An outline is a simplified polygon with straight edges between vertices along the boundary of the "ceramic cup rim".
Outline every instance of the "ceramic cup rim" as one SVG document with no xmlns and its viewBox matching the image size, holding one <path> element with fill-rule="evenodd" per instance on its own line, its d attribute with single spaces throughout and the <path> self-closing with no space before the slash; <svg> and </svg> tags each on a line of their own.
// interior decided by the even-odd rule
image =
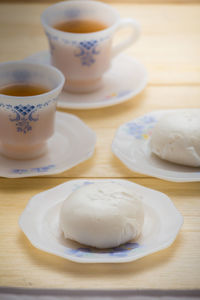
<svg viewBox="0 0 200 300">
<path fill-rule="evenodd" d="M 39 68 L 37 69 L 41 68 L 46 69 L 46 71 L 50 70 L 57 74 L 59 78 L 59 82 L 56 87 L 51 89 L 47 92 L 41 94 L 30 96 L 12 96 L 8 95 L 0 94 L 0 100 L 19 100 L 22 102 L 34 100 L 38 100 L 47 99 L 47 97 L 53 95 L 51 94 L 56 94 L 60 92 L 60 91 L 64 85 L 65 81 L 65 78 L 62 72 L 55 67 L 51 65 L 48 65 L 30 62 L 20 61 L 7 61 L 9 62 L 4 62 L 0 63 L 0 68 L 4 66 L 9 65 L 17 66 L 17 65 L 26 67 L 27 66 L 31 67 L 32 66 Z"/>
<path fill-rule="evenodd" d="M 58 36 L 63 37 L 63 38 L 67 36 L 68 37 L 79 39 L 86 38 L 91 38 L 97 35 L 105 34 L 110 33 L 115 31 L 118 25 L 119 19 L 120 21 L 120 16 L 117 10 L 112 7 L 111 5 L 94 0 L 70 0 L 68 1 L 62 1 L 54 4 L 46 8 L 41 15 L 41 22 L 44 28 L 53 33 L 54 33 Z M 46 14 L 55 7 L 61 7 L 64 5 L 69 5 L 73 3 L 75 4 L 82 3 L 80 4 L 86 3 L 91 4 L 98 5 L 107 9 L 114 15 L 115 15 L 116 19 L 114 23 L 106 28 L 102 30 L 96 32 L 86 33 L 78 33 L 64 32 L 54 28 L 53 26 L 49 25 L 46 21 Z"/>
</svg>

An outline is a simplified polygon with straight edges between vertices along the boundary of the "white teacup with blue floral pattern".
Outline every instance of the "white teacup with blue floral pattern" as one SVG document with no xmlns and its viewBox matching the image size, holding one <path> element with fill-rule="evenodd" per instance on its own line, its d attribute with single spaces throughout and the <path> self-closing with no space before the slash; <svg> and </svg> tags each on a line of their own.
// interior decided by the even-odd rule
<svg viewBox="0 0 200 300">
<path fill-rule="evenodd" d="M 56 107 L 56 100 L 64 85 L 65 79 L 62 73 L 52 66 L 42 65 L 25 62 L 15 61 L 3 63 L 0 64 L 0 87 L 18 84 L 28 85 L 29 84 L 43 86 L 47 88 L 48 92 L 33 96 L 27 96 L 23 97 L 0 94 L 0 153 L 12 159 L 31 159 L 43 155 L 47 150 L 47 140 L 54 134 L 54 123 Z"/>
<path fill-rule="evenodd" d="M 139 36 L 139 25 L 134 19 L 120 19 L 118 12 L 109 5 L 97 1 L 79 0 L 74 1 L 66 1 L 55 4 L 47 8 L 43 13 L 41 19 L 45 32 L 48 38 L 50 48 L 52 64 L 61 70 L 67 80 L 64 87 L 67 91 L 79 93 L 92 91 L 100 88 L 102 81 L 102 75 L 109 69 L 112 58 L 136 41 Z M 69 33 L 55 29 L 56 24 L 66 21 L 73 21 L 75 20 L 95 20 L 106 25 L 106 29 L 89 33 Z M 131 31 L 130 35 L 117 45 L 112 46 L 114 34 L 120 29 L 125 27 L 130 27 Z"/>
</svg>

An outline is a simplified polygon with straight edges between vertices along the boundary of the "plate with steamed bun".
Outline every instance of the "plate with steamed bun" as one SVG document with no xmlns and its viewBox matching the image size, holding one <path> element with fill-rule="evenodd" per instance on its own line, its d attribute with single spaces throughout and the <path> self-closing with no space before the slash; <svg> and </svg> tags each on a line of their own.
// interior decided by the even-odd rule
<svg viewBox="0 0 200 300">
<path fill-rule="evenodd" d="M 178 109 L 176 110 L 164 110 L 154 111 L 126 123 L 119 127 L 113 140 L 112 147 L 113 153 L 132 171 L 152 176 L 170 181 L 179 182 L 185 182 L 200 181 L 200 109 Z"/>
<path fill-rule="evenodd" d="M 22 230 L 33 246 L 44 251 L 76 262 L 85 263 L 115 263 L 130 262 L 163 249 L 171 245 L 174 241 L 183 223 L 183 218 L 168 196 L 160 192 L 150 189 L 129 181 L 116 179 L 95 179 L 93 180 L 72 180 L 34 196 L 28 203 L 19 220 L 19 224 Z"/>
</svg>

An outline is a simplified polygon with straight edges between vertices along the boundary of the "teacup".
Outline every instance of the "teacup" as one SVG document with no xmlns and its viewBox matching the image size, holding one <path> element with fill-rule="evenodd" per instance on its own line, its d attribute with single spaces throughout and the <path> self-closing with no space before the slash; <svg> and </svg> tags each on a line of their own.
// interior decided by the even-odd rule
<svg viewBox="0 0 200 300">
<path fill-rule="evenodd" d="M 65 84 L 64 89 L 70 92 L 82 93 L 83 92 L 89 92 L 97 89 L 101 86 L 102 76 L 110 67 L 112 58 L 136 41 L 140 32 L 138 23 L 132 19 L 120 19 L 119 13 L 109 5 L 97 1 L 85 0 L 75 0 L 73 1 L 66 1 L 55 4 L 47 8 L 43 13 L 41 17 L 41 21 L 48 39 L 51 53 L 51 61 L 54 66 L 61 70 L 67 80 Z M 94 20 L 106 25 L 106 29 L 94 32 L 86 33 L 81 33 L 65 32 L 55 28 L 58 23 L 66 21 L 72 21 L 74 20 Z M 115 32 L 124 27 L 130 27 L 132 32 L 122 41 L 118 44 L 113 46 L 113 39 Z"/>
<path fill-rule="evenodd" d="M 12 62 L 0 63 L 0 88 L 7 86 L 18 85 L 24 85 L 24 86 L 32 84 L 42 86 L 44 86 L 48 91 L 44 93 L 32 96 L 11 96 L 3 94 L 0 94 L 0 152 L 7 157 L 15 159 L 31 159 L 43 155 L 47 150 L 47 140 L 54 134 L 54 123 L 56 107 L 56 100 L 63 87 L 65 79 L 62 73 L 54 67 L 45 65 L 33 64 L 32 63 L 11 61 Z"/>
</svg>

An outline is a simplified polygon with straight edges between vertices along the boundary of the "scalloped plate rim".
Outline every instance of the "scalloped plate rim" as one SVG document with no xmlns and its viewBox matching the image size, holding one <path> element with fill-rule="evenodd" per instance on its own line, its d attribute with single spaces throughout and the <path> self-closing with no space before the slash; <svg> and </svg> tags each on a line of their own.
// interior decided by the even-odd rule
<svg viewBox="0 0 200 300">
<path fill-rule="evenodd" d="M 127 180 L 121 179 L 74 179 L 63 183 L 45 191 L 39 193 L 32 197 L 29 201 L 26 207 L 22 213 L 19 219 L 19 226 L 33 246 L 41 250 L 70 260 L 75 262 L 82 263 L 117 263 L 130 262 L 146 256 L 153 253 L 157 252 L 170 246 L 175 240 L 178 234 L 183 223 L 183 217 L 177 209 L 171 199 L 167 195 L 163 193 L 143 186 Z M 39 243 L 33 239 L 30 239 L 29 234 L 27 229 L 26 231 L 26 221 L 25 217 L 31 207 L 33 202 L 37 207 L 37 204 L 33 201 L 40 201 L 41 197 L 43 197 L 49 193 L 63 187 L 67 187 L 68 183 L 71 189 L 76 183 L 83 183 L 87 181 L 91 182 L 93 183 L 103 181 L 121 182 L 123 184 L 125 181 L 125 184 L 135 185 L 142 190 L 147 190 L 157 194 L 165 198 L 166 201 L 171 204 L 173 208 L 176 212 L 176 216 L 178 219 L 178 224 L 176 230 L 168 241 L 164 241 L 161 245 L 156 245 L 150 252 L 148 249 L 142 253 L 137 253 L 134 257 L 130 256 L 125 257 L 97 258 L 78 257 L 65 253 L 62 254 L 56 251 L 52 251 L 43 245 L 41 247 L 40 240 Z M 57 198 L 55 204 L 64 200 L 58 200 Z"/>
</svg>

